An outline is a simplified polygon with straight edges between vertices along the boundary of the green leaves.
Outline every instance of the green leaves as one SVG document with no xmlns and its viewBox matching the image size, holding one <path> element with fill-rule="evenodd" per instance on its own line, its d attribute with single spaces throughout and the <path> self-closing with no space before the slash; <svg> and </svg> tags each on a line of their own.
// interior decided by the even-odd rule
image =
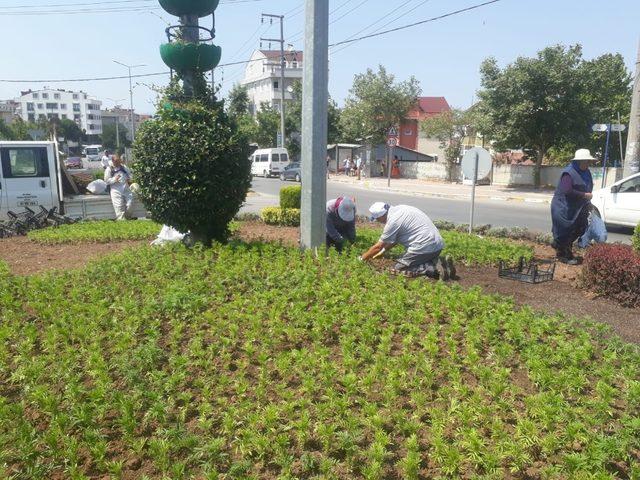
<svg viewBox="0 0 640 480">
<path fill-rule="evenodd" d="M 44 244 L 96 243 L 108 243 L 116 241 L 150 239 L 159 233 L 161 226 L 155 222 L 143 220 L 135 221 L 89 221 L 32 231 L 28 233 L 28 238 L 32 241 Z"/>
</svg>

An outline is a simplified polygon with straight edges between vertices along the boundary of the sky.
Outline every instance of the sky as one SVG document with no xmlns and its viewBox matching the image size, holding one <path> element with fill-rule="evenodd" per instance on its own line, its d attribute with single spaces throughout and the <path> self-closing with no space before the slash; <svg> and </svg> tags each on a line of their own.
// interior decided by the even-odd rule
<svg viewBox="0 0 640 480">
<path fill-rule="evenodd" d="M 502 0 L 475 10 L 377 37 L 330 49 L 330 95 L 342 106 L 356 75 L 381 64 L 400 81 L 414 75 L 420 82 L 423 96 L 445 96 L 452 106 L 465 109 L 473 102 L 480 85 L 479 66 L 483 59 L 493 55 L 503 67 L 520 56 L 531 56 L 544 47 L 558 43 L 566 45 L 581 44 L 586 60 L 608 52 L 622 54 L 630 71 L 634 71 L 640 34 L 640 2 L 636 0 Z M 57 79 L 76 79 L 127 75 L 127 69 L 113 62 L 146 65 L 135 69 L 133 73 L 142 74 L 168 71 L 159 56 L 159 45 L 167 40 L 164 31 L 168 24 L 177 24 L 177 19 L 162 10 L 156 0 L 0 0 L 0 99 L 16 98 L 22 90 L 48 87 L 84 91 L 102 100 L 105 107 L 130 104 L 128 79 L 53 83 Z M 253 50 L 261 47 L 259 37 L 279 37 L 279 25 L 260 22 L 261 13 L 285 14 L 285 40 L 298 50 L 303 50 L 304 0 L 222 0 L 216 12 L 216 44 L 223 48 L 221 64 L 248 60 Z M 483 0 L 330 0 L 330 43 L 427 19 L 477 4 Z M 166 86 L 168 74 L 134 79 L 134 108 L 141 113 L 154 113 L 158 87 Z M 216 68 L 216 82 L 222 82 L 222 96 L 243 77 L 244 65 Z M 212 19 L 208 16 L 200 23 L 209 26 Z M 29 80 L 21 83 L 8 83 L 4 80 Z"/>
</svg>

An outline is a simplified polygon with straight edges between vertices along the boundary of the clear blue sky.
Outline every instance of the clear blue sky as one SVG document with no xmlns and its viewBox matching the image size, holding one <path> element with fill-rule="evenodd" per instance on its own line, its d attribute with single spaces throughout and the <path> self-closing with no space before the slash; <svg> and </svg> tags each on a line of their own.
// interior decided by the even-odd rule
<svg viewBox="0 0 640 480">
<path fill-rule="evenodd" d="M 355 74 L 383 63 L 399 80 L 413 75 L 420 81 L 424 95 L 445 96 L 453 106 L 462 107 L 470 105 L 479 86 L 478 66 L 486 56 L 495 56 L 503 66 L 521 55 L 533 56 L 538 49 L 557 43 L 583 45 L 585 59 L 609 52 L 621 52 L 630 70 L 634 67 L 640 32 L 640 2 L 636 0 L 503 0 L 495 4 L 436 22 L 356 43 L 342 50 L 336 49 L 330 56 L 330 94 L 342 105 Z M 1 0 L 0 79 L 50 79 L 96 77 L 126 74 L 126 69 L 113 63 L 112 59 L 131 64 L 147 64 L 136 73 L 162 72 L 166 70 L 159 56 L 158 45 L 164 41 L 165 22 L 177 20 L 157 7 L 157 2 L 150 0 L 120 0 L 118 4 L 88 5 L 72 7 L 53 7 L 60 4 L 111 2 L 116 0 Z M 285 21 L 285 37 L 298 49 L 303 49 L 303 0 L 222 0 L 217 12 L 217 43 L 223 47 L 222 63 L 249 59 L 252 49 L 259 48 L 258 36 L 279 36 L 278 27 L 260 24 L 260 13 L 289 14 Z M 367 33 L 389 22 L 388 28 L 425 19 L 475 4 L 481 0 L 330 0 L 330 42 L 340 41 L 379 20 Z M 51 87 L 83 90 L 103 100 L 106 106 L 113 105 L 107 98 L 128 100 L 128 80 L 57 84 L 38 82 L 12 84 L 0 82 L 0 99 L 14 98 L 21 89 Z M 140 83 L 134 90 L 136 111 L 153 113 L 156 94 L 150 87 L 166 85 L 165 76 L 135 80 Z M 45 10 L 113 8 L 139 6 L 141 11 L 44 15 Z M 218 80 L 224 78 L 223 93 L 242 76 L 243 66 L 217 69 Z M 35 15 L 6 15 L 31 11 L 41 12 Z"/>
</svg>

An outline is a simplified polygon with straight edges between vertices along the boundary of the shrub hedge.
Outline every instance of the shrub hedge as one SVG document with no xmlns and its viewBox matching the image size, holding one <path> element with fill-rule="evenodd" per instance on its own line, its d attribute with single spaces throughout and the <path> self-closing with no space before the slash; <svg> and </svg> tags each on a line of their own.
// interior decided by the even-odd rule
<svg viewBox="0 0 640 480">
<path fill-rule="evenodd" d="M 616 244 L 601 244 L 592 246 L 588 249 L 584 258 L 584 264 L 582 275 L 584 286 L 598 294 L 615 300 L 624 306 L 631 307 L 640 307 L 640 256 L 630 245 Z"/>
<path fill-rule="evenodd" d="M 640 253 L 640 222 L 636 227 L 634 231 L 634 234 L 632 238 L 632 244 L 636 251 Z"/>
<path fill-rule="evenodd" d="M 296 208 L 267 207 L 262 210 L 260 215 L 263 222 L 270 225 L 287 226 L 299 226 L 300 222 L 300 209 Z"/>
<path fill-rule="evenodd" d="M 301 186 L 289 186 L 281 188 L 280 193 L 280 208 L 285 209 L 300 209 L 301 205 Z"/>
</svg>

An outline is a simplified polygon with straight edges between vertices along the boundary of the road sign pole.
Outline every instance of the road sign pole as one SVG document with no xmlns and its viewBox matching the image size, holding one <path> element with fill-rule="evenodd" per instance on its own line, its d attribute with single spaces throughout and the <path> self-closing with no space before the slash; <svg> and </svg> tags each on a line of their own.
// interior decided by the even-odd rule
<svg viewBox="0 0 640 480">
<path fill-rule="evenodd" d="M 605 188 L 606 176 L 606 168 L 608 159 L 609 151 L 609 145 L 611 129 L 611 124 L 607 124 L 607 131 L 606 140 L 605 151 L 603 159 L 603 168 L 602 173 L 601 188 Z"/>
<path fill-rule="evenodd" d="M 387 186 L 390 187 L 391 173 L 392 167 L 391 169 L 391 164 L 393 156 L 394 148 L 393 146 L 390 146 L 388 150 L 389 154 L 388 153 L 387 172 Z"/>
<path fill-rule="evenodd" d="M 475 193 L 478 174 L 479 152 L 476 151 L 475 155 L 474 170 L 473 178 L 472 183 L 471 208 L 469 226 L 468 232 L 470 235 L 473 231 L 474 220 L 475 206 Z"/>
<path fill-rule="evenodd" d="M 621 127 L 618 131 L 619 140 L 620 154 L 620 163 L 621 161 L 620 167 L 624 167 L 624 161 L 625 153 L 623 150 L 622 132 L 622 128 Z M 620 115 L 619 111 L 617 114 L 618 120 L 618 124 L 621 124 Z"/>
</svg>

